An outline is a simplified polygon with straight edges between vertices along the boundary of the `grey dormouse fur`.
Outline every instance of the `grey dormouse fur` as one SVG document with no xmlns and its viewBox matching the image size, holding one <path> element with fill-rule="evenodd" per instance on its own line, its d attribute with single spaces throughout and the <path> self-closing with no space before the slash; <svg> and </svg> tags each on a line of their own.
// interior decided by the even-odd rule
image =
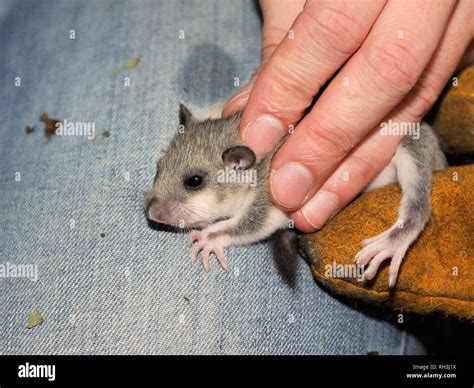
<svg viewBox="0 0 474 388">
<path fill-rule="evenodd" d="M 193 262 L 200 252 L 205 268 L 209 270 L 209 253 L 214 253 L 223 267 L 227 270 L 227 264 L 223 252 L 224 246 L 248 244 L 265 239 L 278 230 L 287 227 L 289 219 L 285 213 L 271 204 L 268 192 L 268 182 L 269 166 L 272 154 L 256 162 L 254 153 L 240 141 L 237 130 L 240 120 L 240 113 L 225 118 L 200 121 L 194 118 L 187 108 L 180 106 L 180 129 L 173 139 L 166 154 L 158 161 L 155 182 L 152 190 L 148 193 L 146 201 L 147 216 L 154 221 L 184 228 L 205 228 L 200 231 L 191 231 L 190 236 L 191 242 L 196 242 L 193 246 Z M 203 183 L 198 189 L 186 187 L 187 178 L 196 176 L 202 177 Z"/>
<path fill-rule="evenodd" d="M 146 216 L 154 221 L 190 230 L 193 263 L 201 255 L 206 271 L 210 266 L 209 257 L 213 252 L 224 269 L 229 269 L 223 251 L 226 246 L 249 244 L 262 240 L 280 231 L 287 230 L 290 223 L 287 214 L 272 204 L 269 193 L 269 170 L 271 158 L 276 150 L 258 161 L 253 152 L 242 143 L 238 136 L 240 113 L 224 118 L 196 119 L 187 108 L 181 105 L 179 115 L 180 129 L 172 140 L 166 153 L 157 163 L 157 170 L 153 187 L 146 197 Z M 391 162 L 367 188 L 369 190 L 399 181 L 403 192 L 398 220 L 390 229 L 379 235 L 363 242 L 363 249 L 356 255 L 356 264 L 366 266 L 365 276 L 368 280 L 374 277 L 382 260 L 391 259 L 389 282 L 391 287 L 395 284 L 399 268 L 406 251 L 422 231 L 431 214 L 430 199 L 432 171 L 447 166 L 433 131 L 423 122 L 419 139 L 406 137 L 399 146 Z"/>
</svg>

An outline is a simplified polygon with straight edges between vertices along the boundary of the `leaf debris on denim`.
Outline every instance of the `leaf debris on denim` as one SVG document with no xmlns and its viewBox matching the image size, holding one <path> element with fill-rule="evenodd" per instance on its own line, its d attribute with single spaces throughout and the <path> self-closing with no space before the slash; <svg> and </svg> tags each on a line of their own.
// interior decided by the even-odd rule
<svg viewBox="0 0 474 388">
<path fill-rule="evenodd" d="M 117 69 L 116 71 L 116 75 L 120 74 L 123 70 L 132 69 L 138 66 L 140 62 L 140 58 L 138 57 L 134 57 L 136 58 L 132 58 L 124 62 L 123 66 Z"/>
<path fill-rule="evenodd" d="M 56 132 L 57 127 L 57 123 L 61 122 L 61 120 L 53 118 L 50 118 L 47 112 L 43 112 L 40 116 L 40 122 L 41 120 L 44 124 L 44 135 L 48 137 L 48 138 L 55 134 Z"/>
<path fill-rule="evenodd" d="M 37 309 L 33 309 L 29 314 L 27 326 L 28 329 L 32 329 L 34 327 L 39 325 L 43 323 L 44 319 L 40 312 Z"/>
</svg>

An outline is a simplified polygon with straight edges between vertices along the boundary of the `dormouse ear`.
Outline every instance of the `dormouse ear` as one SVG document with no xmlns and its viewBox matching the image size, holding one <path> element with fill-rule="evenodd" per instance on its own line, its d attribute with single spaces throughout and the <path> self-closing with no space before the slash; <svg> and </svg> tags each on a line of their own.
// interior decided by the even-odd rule
<svg viewBox="0 0 474 388">
<path fill-rule="evenodd" d="M 248 147 L 239 145 L 228 149 L 222 154 L 222 159 L 225 166 L 231 169 L 238 170 L 245 170 L 250 168 L 254 165 L 256 160 L 256 156 L 254 152 Z"/>
<path fill-rule="evenodd" d="M 179 121 L 180 125 L 186 126 L 190 121 L 192 118 L 192 113 L 182 104 L 180 104 L 179 109 Z"/>
</svg>

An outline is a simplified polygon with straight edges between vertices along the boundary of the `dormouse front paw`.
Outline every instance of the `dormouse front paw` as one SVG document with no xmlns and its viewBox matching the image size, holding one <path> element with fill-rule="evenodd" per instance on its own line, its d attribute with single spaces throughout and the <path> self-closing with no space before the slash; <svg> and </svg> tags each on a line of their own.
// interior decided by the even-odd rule
<svg viewBox="0 0 474 388">
<path fill-rule="evenodd" d="M 209 258 L 211 253 L 213 252 L 221 266 L 224 270 L 228 271 L 228 265 L 224 254 L 223 247 L 222 243 L 219 242 L 219 238 L 212 239 L 208 239 L 208 234 L 204 231 L 191 231 L 188 239 L 192 246 L 191 251 L 192 249 L 191 259 L 192 265 L 196 262 L 199 254 L 201 255 L 204 267 L 206 271 L 210 271 L 210 262 Z"/>
</svg>

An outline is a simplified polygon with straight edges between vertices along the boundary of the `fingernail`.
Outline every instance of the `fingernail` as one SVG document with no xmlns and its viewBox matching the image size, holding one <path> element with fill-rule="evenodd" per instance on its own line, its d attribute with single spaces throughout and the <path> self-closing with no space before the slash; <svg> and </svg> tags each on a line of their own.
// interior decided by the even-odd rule
<svg viewBox="0 0 474 388">
<path fill-rule="evenodd" d="M 296 208 L 302 205 L 310 190 L 313 184 L 313 177 L 311 172 L 303 165 L 299 163 L 291 163 L 286 165 L 285 165 L 272 174 L 271 183 L 271 189 L 273 197 L 277 203 L 283 207 L 291 209 Z"/>
<path fill-rule="evenodd" d="M 274 148 L 285 134 L 285 130 L 282 122 L 273 116 L 266 115 L 260 117 L 248 124 L 243 133 L 243 137 L 245 144 L 249 146 L 255 152 L 257 156 L 261 156 L 274 149 Z"/>
<path fill-rule="evenodd" d="M 339 205 L 339 200 L 336 194 L 330 192 L 320 191 L 304 205 L 301 210 L 301 213 L 306 220 L 313 228 L 317 229 L 321 229 L 327 221 L 335 215 Z"/>
</svg>

